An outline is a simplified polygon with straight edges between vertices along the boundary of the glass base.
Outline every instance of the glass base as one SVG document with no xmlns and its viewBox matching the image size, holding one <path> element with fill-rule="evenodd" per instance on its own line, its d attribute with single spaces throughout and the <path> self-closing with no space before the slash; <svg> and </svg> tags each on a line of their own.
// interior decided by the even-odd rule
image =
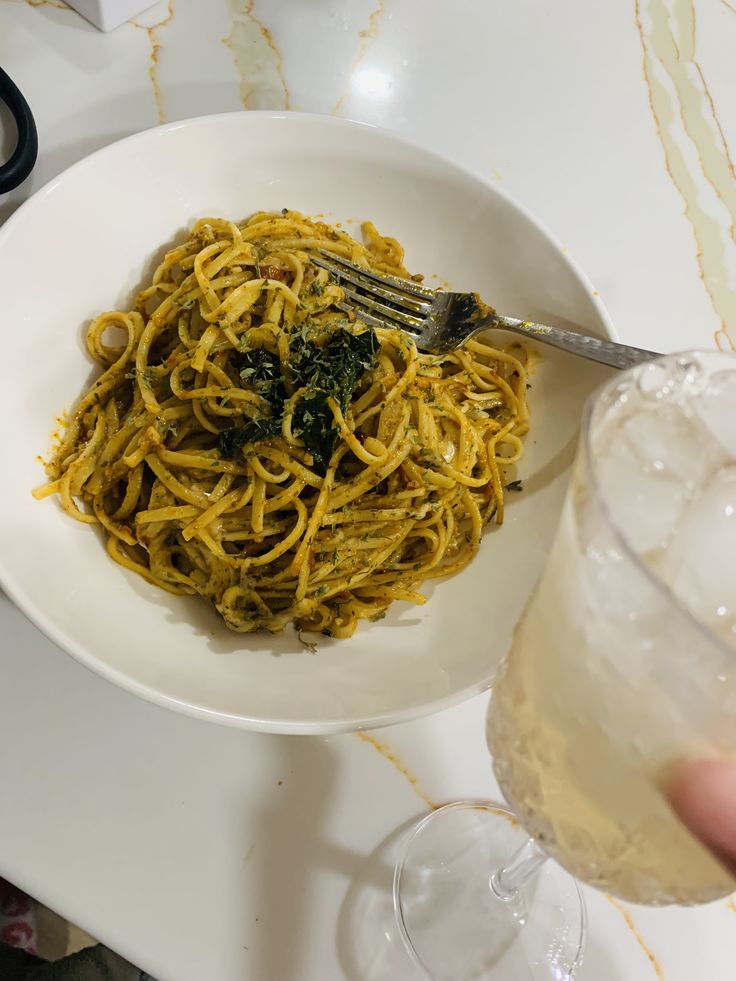
<svg viewBox="0 0 736 981">
<path fill-rule="evenodd" d="M 489 802 L 459 802 L 446 805 L 423 819 L 412 831 L 394 875 L 394 907 L 401 936 L 412 959 L 434 981 L 568 981 L 582 962 L 586 928 L 585 906 L 575 879 L 550 859 L 546 861 L 512 898 L 499 899 L 492 889 L 491 879 L 529 839 L 510 810 Z"/>
</svg>

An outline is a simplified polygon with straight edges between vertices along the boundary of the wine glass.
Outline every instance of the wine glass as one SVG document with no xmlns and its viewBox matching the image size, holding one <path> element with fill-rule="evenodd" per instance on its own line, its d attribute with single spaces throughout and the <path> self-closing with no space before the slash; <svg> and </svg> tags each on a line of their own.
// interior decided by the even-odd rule
<svg viewBox="0 0 736 981">
<path fill-rule="evenodd" d="M 495 680 L 486 727 L 495 773 L 509 807 L 476 801 L 452 803 L 430 814 L 413 829 L 394 877 L 394 904 L 400 931 L 412 959 L 435 981 L 474 979 L 571 979 L 583 956 L 586 916 L 575 878 L 630 901 L 655 905 L 703 903 L 730 894 L 736 887 L 734 876 L 678 820 L 667 799 L 667 787 L 679 765 L 688 760 L 736 752 L 736 357 L 725 353 L 695 352 L 666 356 L 617 376 L 591 399 L 585 410 L 578 452 L 559 525 L 546 567 L 515 632 L 511 649 Z"/>
</svg>

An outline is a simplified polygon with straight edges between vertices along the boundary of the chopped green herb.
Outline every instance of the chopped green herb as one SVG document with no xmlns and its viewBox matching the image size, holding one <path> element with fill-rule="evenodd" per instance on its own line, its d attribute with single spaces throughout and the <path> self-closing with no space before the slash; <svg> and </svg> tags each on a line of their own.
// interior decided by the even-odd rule
<svg viewBox="0 0 736 981">
<path fill-rule="evenodd" d="M 279 419 L 265 418 L 252 421 L 241 427 L 235 427 L 221 431 L 218 437 L 218 449 L 221 457 L 233 459 L 245 445 L 267 440 L 278 435 L 281 430 L 281 423 Z"/>
<path fill-rule="evenodd" d="M 175 425 L 163 419 L 156 420 L 155 427 L 157 431 L 164 436 L 170 434 L 176 438 L 177 430 Z"/>
<path fill-rule="evenodd" d="M 514 480 L 507 484 L 505 489 L 508 490 L 518 492 L 522 491 L 523 488 L 521 480 Z"/>
<path fill-rule="evenodd" d="M 275 416 L 283 412 L 283 405 L 287 395 L 283 381 L 281 363 L 277 356 L 264 349 L 250 349 L 238 355 L 236 362 L 241 380 L 246 387 L 262 397 L 270 406 Z"/>
<path fill-rule="evenodd" d="M 347 410 L 353 391 L 365 372 L 374 367 L 379 344 L 375 332 L 370 328 L 358 334 L 341 327 L 336 328 L 322 345 L 313 340 L 314 326 L 308 321 L 292 331 L 289 344 L 288 370 L 295 387 L 307 389 L 294 407 L 292 431 L 302 438 L 318 472 L 324 473 L 334 450 L 338 435 L 328 401 L 330 397 L 335 398 L 343 412 Z M 248 349 L 237 355 L 236 365 L 243 385 L 258 394 L 268 405 L 271 414 L 241 427 L 226 430 L 219 435 L 218 445 L 221 455 L 233 457 L 246 444 L 270 438 L 280 432 L 280 421 L 287 396 L 280 358 L 264 349 Z"/>
<path fill-rule="evenodd" d="M 299 401 L 294 412 L 293 431 L 302 437 L 307 448 L 312 454 L 316 470 L 325 472 L 337 440 L 337 432 L 334 427 L 332 413 L 327 403 L 330 396 L 335 398 L 344 413 L 347 409 L 353 390 L 364 373 L 374 367 L 379 344 L 375 332 L 370 328 L 356 335 L 344 328 L 337 328 L 321 346 L 307 336 L 304 329 L 294 332 L 290 340 L 289 367 L 296 386 L 307 388 L 308 392 Z"/>
<path fill-rule="evenodd" d="M 156 380 L 156 371 L 150 367 L 145 368 L 141 373 L 134 366 L 131 370 L 124 374 L 124 378 L 128 380 L 135 380 L 140 376 L 141 381 L 150 387 L 151 387 Z"/>
<path fill-rule="evenodd" d="M 318 648 L 315 643 L 304 638 L 303 632 L 300 628 L 297 632 L 299 641 L 309 652 L 313 654 L 317 653 Z"/>
<path fill-rule="evenodd" d="M 336 432 L 333 427 L 333 416 L 327 402 L 330 393 L 319 391 L 311 395 L 303 395 L 295 406 L 292 423 L 292 431 L 301 436 L 306 447 L 313 456 L 315 470 L 325 473 L 336 442 Z"/>
<path fill-rule="evenodd" d="M 311 292 L 319 296 L 323 294 L 323 287 L 319 280 L 315 279 L 311 285 Z"/>
</svg>

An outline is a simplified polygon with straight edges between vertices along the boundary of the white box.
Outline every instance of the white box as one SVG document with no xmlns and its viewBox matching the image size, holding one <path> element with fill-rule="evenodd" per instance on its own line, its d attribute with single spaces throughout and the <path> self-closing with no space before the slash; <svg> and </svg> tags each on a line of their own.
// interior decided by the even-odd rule
<svg viewBox="0 0 736 981">
<path fill-rule="evenodd" d="M 136 16 L 153 5 L 151 1 L 143 2 L 139 0 L 67 0 L 68 5 L 100 30 L 106 32 L 110 31 L 131 18 Z"/>
</svg>

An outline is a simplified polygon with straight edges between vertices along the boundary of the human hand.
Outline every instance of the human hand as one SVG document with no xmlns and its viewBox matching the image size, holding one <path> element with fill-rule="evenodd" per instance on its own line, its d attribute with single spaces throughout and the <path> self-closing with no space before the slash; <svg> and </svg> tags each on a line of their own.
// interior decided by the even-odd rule
<svg viewBox="0 0 736 981">
<path fill-rule="evenodd" d="M 703 759 L 686 763 L 678 769 L 669 787 L 669 799 L 675 811 L 690 831 L 712 851 L 728 869 L 736 875 L 736 760 L 718 759 Z"/>
</svg>

